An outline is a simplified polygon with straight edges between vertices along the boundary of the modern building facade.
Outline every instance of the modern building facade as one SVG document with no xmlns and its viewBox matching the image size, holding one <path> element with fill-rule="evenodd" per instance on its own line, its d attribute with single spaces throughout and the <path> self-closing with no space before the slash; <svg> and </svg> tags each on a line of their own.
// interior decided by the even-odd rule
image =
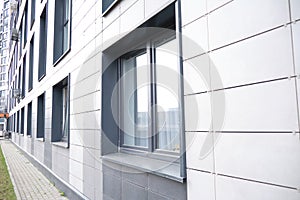
<svg viewBox="0 0 300 200">
<path fill-rule="evenodd" d="M 229 200 L 250 199 L 295 200 L 300 198 L 300 146 L 299 119 L 300 23 L 300 3 L 296 0 L 273 1 L 269 0 L 99 0 L 92 1 L 76 0 L 23 0 L 10 2 L 14 9 L 11 19 L 13 37 L 8 57 L 9 97 L 9 129 L 12 133 L 12 141 L 71 199 L 181 199 Z"/>
</svg>

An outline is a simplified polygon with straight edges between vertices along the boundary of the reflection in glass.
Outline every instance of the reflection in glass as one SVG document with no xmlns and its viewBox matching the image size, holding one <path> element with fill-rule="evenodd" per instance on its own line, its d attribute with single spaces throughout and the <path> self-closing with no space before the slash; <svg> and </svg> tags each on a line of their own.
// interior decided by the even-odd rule
<svg viewBox="0 0 300 200">
<path fill-rule="evenodd" d="M 70 23 L 69 20 L 69 0 L 64 0 L 64 8 L 63 25 L 63 52 L 65 52 L 69 47 L 69 28 L 70 30 L 69 23 Z"/>
<path fill-rule="evenodd" d="M 156 113 L 157 121 L 157 130 L 156 139 L 157 143 L 156 147 L 159 149 L 171 151 L 179 152 L 180 145 L 179 136 L 179 105 L 178 101 L 179 81 L 178 73 L 177 56 L 165 50 L 168 45 L 174 45 L 175 40 L 173 40 L 168 42 L 161 45 L 155 49 L 156 61 L 156 91 L 157 115 Z"/>
<path fill-rule="evenodd" d="M 122 99 L 121 103 L 123 108 L 123 127 L 122 125 L 124 134 L 123 143 L 125 145 L 133 146 L 148 147 L 148 121 L 149 111 L 148 113 L 149 98 L 148 96 L 149 86 L 147 82 L 149 75 L 148 71 L 143 66 L 147 65 L 147 59 L 146 52 L 137 56 L 128 58 L 129 59 L 123 59 L 122 64 L 122 72 L 121 95 Z"/>
</svg>

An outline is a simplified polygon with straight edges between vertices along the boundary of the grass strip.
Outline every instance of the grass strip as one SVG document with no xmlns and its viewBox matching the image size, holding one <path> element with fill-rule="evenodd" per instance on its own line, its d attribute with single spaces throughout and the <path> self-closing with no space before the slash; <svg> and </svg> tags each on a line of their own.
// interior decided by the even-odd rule
<svg viewBox="0 0 300 200">
<path fill-rule="evenodd" d="M 4 156 L 2 152 L 1 145 L 0 148 L 0 200 L 16 200 L 16 196 L 14 190 L 7 167 Z"/>
</svg>

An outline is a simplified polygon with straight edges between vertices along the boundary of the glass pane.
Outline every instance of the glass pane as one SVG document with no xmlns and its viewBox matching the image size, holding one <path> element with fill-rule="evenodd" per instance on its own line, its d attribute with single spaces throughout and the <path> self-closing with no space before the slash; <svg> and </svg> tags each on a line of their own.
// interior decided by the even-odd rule
<svg viewBox="0 0 300 200">
<path fill-rule="evenodd" d="M 149 89 L 148 80 L 149 74 L 146 66 L 147 62 L 147 58 L 146 53 L 133 57 L 123 60 L 122 71 L 121 93 L 122 97 L 122 107 L 123 115 L 122 117 L 123 121 L 122 130 L 124 134 L 124 145 L 137 146 L 144 147 L 148 147 L 148 124 L 149 110 L 148 112 L 149 102 L 148 93 Z"/>
<path fill-rule="evenodd" d="M 65 26 L 64 24 L 63 41 L 63 52 L 64 52 L 68 49 L 69 45 L 69 29 L 68 22 Z"/>
<path fill-rule="evenodd" d="M 159 46 L 155 49 L 156 53 L 156 89 L 157 129 L 156 142 L 157 140 L 157 148 L 165 150 L 179 152 L 180 145 L 179 134 L 179 102 L 178 92 L 179 86 L 178 60 L 178 56 L 167 50 L 175 44 L 175 39 Z M 175 48 L 173 52 L 177 52 Z"/>
<path fill-rule="evenodd" d="M 63 105 L 62 120 L 62 139 L 65 140 L 68 138 L 68 120 L 69 122 L 68 117 L 69 117 L 68 110 L 68 86 L 64 86 L 66 87 L 62 88 L 62 97 L 63 103 L 62 101 Z"/>
<path fill-rule="evenodd" d="M 64 25 L 69 19 L 69 0 L 64 0 L 64 7 L 65 11 L 64 12 Z"/>
</svg>

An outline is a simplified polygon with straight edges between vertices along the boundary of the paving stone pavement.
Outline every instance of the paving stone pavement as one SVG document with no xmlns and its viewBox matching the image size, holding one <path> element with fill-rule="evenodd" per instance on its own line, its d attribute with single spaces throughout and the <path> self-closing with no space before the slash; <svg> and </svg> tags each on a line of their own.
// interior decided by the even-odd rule
<svg viewBox="0 0 300 200">
<path fill-rule="evenodd" d="M 30 161 L 25 157 L 21 151 L 17 149 L 11 141 L 5 140 L 0 140 L 0 144 L 8 166 L 10 173 L 12 181 L 14 185 L 15 192 L 18 200 L 31 200 L 29 199 L 38 200 L 67 200 L 67 198 L 60 195 L 59 190 L 53 185 L 50 182 L 36 167 L 32 165 Z"/>
</svg>

